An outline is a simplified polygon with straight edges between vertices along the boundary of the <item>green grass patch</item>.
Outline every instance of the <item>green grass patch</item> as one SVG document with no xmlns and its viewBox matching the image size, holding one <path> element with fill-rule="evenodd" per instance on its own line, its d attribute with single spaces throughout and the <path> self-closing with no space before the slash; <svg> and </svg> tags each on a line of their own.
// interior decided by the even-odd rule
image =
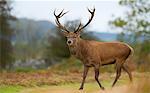
<svg viewBox="0 0 150 93">
<path fill-rule="evenodd" d="M 77 82 L 79 83 L 71 83 L 61 84 L 49 86 L 42 86 L 42 87 L 53 88 L 56 89 L 54 88 L 58 89 L 56 88 L 61 89 L 74 89 L 78 90 L 81 84 L 81 82 Z M 97 90 L 101 89 L 100 88 L 97 82 L 95 81 L 88 81 L 90 82 L 85 82 L 84 85 L 84 89 L 87 91 L 92 91 L 96 89 Z M 111 88 L 112 86 L 113 81 L 111 80 L 102 80 L 104 81 L 100 81 L 103 87 L 107 88 Z M 122 85 L 127 84 L 127 79 L 123 79 L 125 80 L 118 80 L 118 81 L 115 86 L 119 86 Z"/>
<path fill-rule="evenodd" d="M 99 87 L 99 86 L 96 81 L 92 81 L 94 82 L 86 82 L 84 88 L 83 92 L 79 92 L 79 90 L 78 90 L 80 86 L 81 83 L 72 83 L 64 84 L 56 85 L 48 86 L 44 86 L 32 88 L 30 88 L 22 91 L 25 91 L 22 93 L 49 93 L 47 92 L 56 93 L 54 92 L 59 93 L 91 93 L 95 92 L 94 93 L 101 90 Z M 110 89 L 111 87 L 111 83 L 108 79 L 108 81 L 102 81 L 101 83 L 106 89 Z M 121 85 L 124 83 L 122 82 L 118 82 L 120 83 L 115 86 Z"/>
<path fill-rule="evenodd" d="M 29 68 L 25 67 L 27 68 L 19 67 L 17 68 L 16 69 L 15 67 L 14 72 L 26 72 L 24 73 L 31 72 L 35 72 L 37 70 L 35 69 L 27 67 Z"/>
<path fill-rule="evenodd" d="M 24 87 L 20 86 L 9 86 L 5 85 L 3 86 L 4 85 L 0 86 L 0 93 L 17 93 L 21 91 Z"/>
</svg>

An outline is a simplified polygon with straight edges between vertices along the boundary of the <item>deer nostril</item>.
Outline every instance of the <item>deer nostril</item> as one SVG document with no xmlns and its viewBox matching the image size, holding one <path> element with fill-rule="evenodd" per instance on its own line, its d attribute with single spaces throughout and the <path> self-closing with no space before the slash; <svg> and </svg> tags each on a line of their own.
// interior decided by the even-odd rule
<svg viewBox="0 0 150 93">
<path fill-rule="evenodd" d="M 68 44 L 72 43 L 70 42 L 72 41 L 68 41 Z"/>
</svg>

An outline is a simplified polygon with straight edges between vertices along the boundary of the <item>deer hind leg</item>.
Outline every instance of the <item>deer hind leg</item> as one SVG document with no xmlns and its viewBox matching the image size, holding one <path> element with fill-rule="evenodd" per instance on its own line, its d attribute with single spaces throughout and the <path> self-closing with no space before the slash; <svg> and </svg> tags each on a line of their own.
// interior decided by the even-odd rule
<svg viewBox="0 0 150 93">
<path fill-rule="evenodd" d="M 102 90 L 104 90 L 104 88 L 99 81 L 98 76 L 99 78 L 99 66 L 95 66 L 94 68 L 95 74 L 95 79 L 99 85 Z"/>
<path fill-rule="evenodd" d="M 127 73 L 129 76 L 130 81 L 132 82 L 133 78 L 132 80 L 132 76 L 131 72 L 126 64 L 122 64 L 124 65 L 122 67 L 125 72 L 127 72 Z"/>
<path fill-rule="evenodd" d="M 82 90 L 83 89 L 85 80 L 89 69 L 89 67 L 85 66 L 84 66 L 83 79 L 80 87 L 79 90 Z"/>
<path fill-rule="evenodd" d="M 121 69 L 122 65 L 118 63 L 116 63 L 116 76 L 114 81 L 112 85 L 112 88 L 114 86 L 121 75 Z"/>
</svg>

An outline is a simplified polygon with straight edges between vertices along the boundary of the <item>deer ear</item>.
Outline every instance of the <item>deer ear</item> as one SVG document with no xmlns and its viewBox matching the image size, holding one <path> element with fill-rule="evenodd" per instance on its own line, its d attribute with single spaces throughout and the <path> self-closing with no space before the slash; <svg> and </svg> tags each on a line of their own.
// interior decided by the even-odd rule
<svg viewBox="0 0 150 93">
<path fill-rule="evenodd" d="M 83 32 L 82 31 L 82 30 L 74 32 L 75 33 L 78 35 L 79 35 Z"/>
<path fill-rule="evenodd" d="M 66 37 L 69 33 L 65 31 L 62 31 L 62 34 Z"/>
</svg>

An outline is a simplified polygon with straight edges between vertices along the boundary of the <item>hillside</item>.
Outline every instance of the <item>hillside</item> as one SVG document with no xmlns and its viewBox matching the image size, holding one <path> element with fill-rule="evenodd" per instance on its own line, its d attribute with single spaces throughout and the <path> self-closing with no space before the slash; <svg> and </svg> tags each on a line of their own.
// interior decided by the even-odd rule
<svg viewBox="0 0 150 93">
<path fill-rule="evenodd" d="M 17 40 L 19 40 L 21 42 L 29 42 L 32 38 L 37 39 L 41 39 L 47 36 L 48 35 L 53 35 L 56 33 L 52 31 L 55 27 L 55 24 L 54 24 L 49 21 L 44 20 L 36 21 L 31 19 L 21 18 L 16 21 L 10 21 L 10 22 L 11 27 L 15 30 L 15 36 L 13 37 L 13 41 L 18 42 Z M 99 39 L 103 40 L 104 41 L 111 41 L 116 40 L 117 36 L 117 34 L 115 33 L 100 32 L 96 31 L 89 31 L 89 33 L 93 34 L 95 36 Z M 51 31 L 49 34 L 48 31 Z"/>
<path fill-rule="evenodd" d="M 55 25 L 48 21 L 37 21 L 29 19 L 24 18 L 20 18 L 22 19 L 18 19 L 17 21 L 10 21 L 10 24 L 13 30 L 14 28 L 15 32 L 13 39 L 14 42 L 23 42 L 27 43 L 25 42 L 30 42 L 30 41 L 33 37 L 36 41 L 36 39 L 38 40 L 44 38 L 44 37 L 47 32 L 55 27 Z"/>
</svg>

